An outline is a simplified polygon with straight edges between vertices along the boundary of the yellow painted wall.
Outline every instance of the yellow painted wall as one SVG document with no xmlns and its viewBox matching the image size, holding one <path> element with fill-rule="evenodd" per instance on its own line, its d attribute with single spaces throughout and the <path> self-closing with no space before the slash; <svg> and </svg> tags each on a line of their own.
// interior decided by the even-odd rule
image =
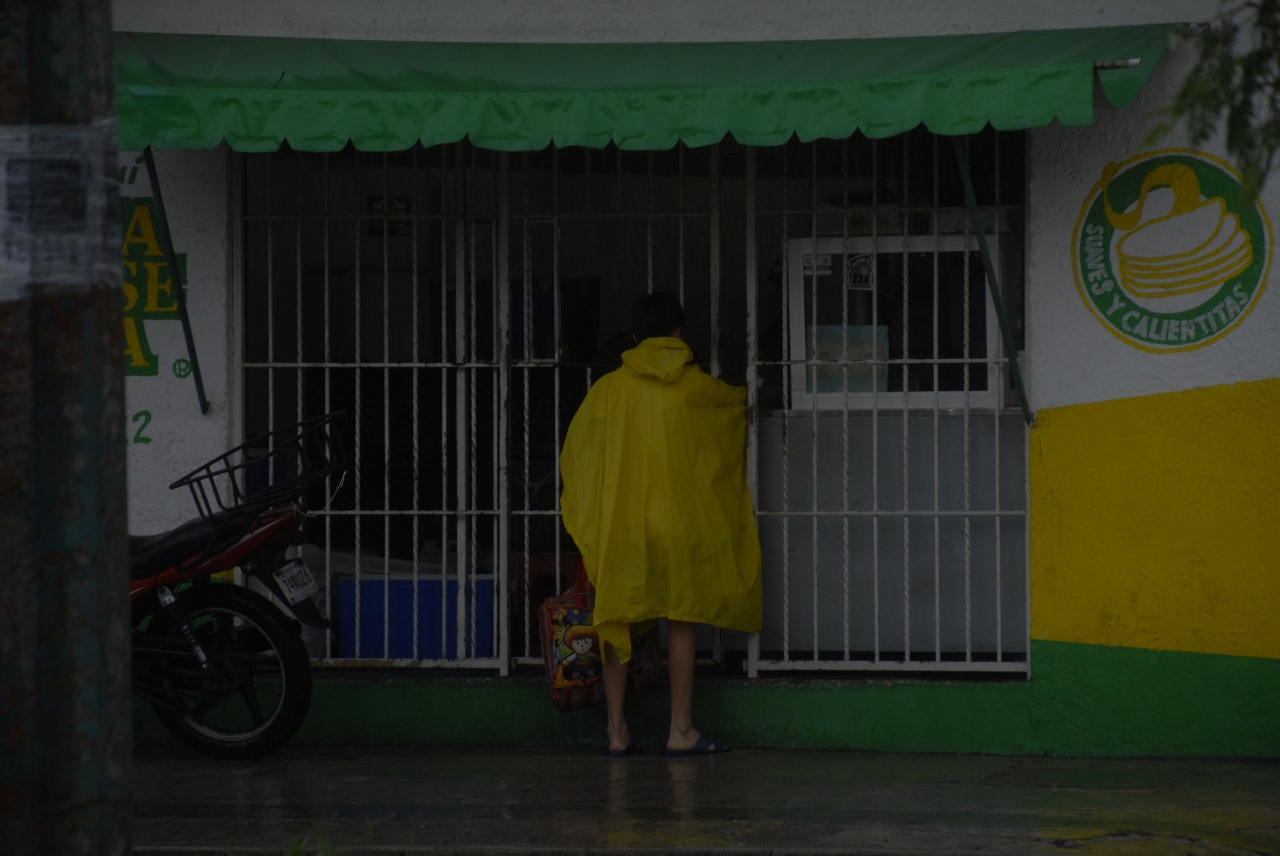
<svg viewBox="0 0 1280 856">
<path fill-rule="evenodd" d="M 1051 409 L 1038 413 L 1030 448 L 1030 572 L 1033 639 L 1259 657 L 1280 658 L 1280 378 L 1144 397 Z"/>
</svg>

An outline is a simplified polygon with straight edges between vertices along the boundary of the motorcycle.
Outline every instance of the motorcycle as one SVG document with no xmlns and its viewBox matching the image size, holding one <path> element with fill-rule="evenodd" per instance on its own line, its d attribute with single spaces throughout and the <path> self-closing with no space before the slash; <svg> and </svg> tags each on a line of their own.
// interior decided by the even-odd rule
<svg viewBox="0 0 1280 856">
<path fill-rule="evenodd" d="M 347 469 L 338 427 L 346 413 L 336 411 L 255 437 L 210 461 L 171 484 L 170 489 L 189 488 L 199 515 L 166 533 L 130 538 L 130 595 L 133 621 L 132 652 L 134 695 L 148 702 L 165 728 L 187 746 L 214 758 L 234 760 L 263 757 L 292 739 L 308 713 L 312 689 L 311 659 L 303 639 L 302 623 L 325 630 L 331 625 L 314 602 L 319 587 L 299 552 L 311 497 L 331 486 L 336 495 Z"/>
</svg>

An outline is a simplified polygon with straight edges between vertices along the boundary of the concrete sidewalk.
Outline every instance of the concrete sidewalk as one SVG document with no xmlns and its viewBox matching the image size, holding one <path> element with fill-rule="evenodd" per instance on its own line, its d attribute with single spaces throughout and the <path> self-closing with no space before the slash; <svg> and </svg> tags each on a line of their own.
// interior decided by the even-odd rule
<svg viewBox="0 0 1280 856">
<path fill-rule="evenodd" d="M 718 757 L 664 759 L 654 752 L 619 760 L 583 748 L 289 747 L 257 763 L 219 763 L 168 747 L 135 757 L 134 852 L 141 854 L 587 854 L 591 853 L 876 854 L 1122 854 L 1126 856 L 1280 854 L 1280 762 L 1255 760 L 1069 759 L 884 754 L 739 749 Z"/>
</svg>

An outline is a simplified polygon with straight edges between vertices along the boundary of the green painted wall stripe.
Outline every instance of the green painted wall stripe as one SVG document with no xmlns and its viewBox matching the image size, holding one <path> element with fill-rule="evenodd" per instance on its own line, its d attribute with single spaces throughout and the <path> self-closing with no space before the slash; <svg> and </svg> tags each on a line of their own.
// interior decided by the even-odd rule
<svg viewBox="0 0 1280 856">
<path fill-rule="evenodd" d="M 1280 757 L 1280 661 L 1051 642 L 1032 642 L 1033 678 L 1018 681 L 818 680 L 772 677 L 751 680 L 708 678 L 695 691 L 695 714 L 701 727 L 736 746 L 877 751 L 1102 756 L 1189 756 Z M 601 745 L 605 728 L 603 709 L 560 714 L 551 708 L 544 679 L 536 678 L 423 678 L 353 679 L 331 671 L 317 680 L 311 713 L 296 742 L 318 744 Z M 657 747 L 666 739 L 666 691 L 652 691 L 628 702 L 632 729 L 644 743 Z M 159 734 L 153 718 L 145 712 L 138 717 L 139 740 Z"/>
<path fill-rule="evenodd" d="M 1280 704 L 1280 660 L 1061 643 L 1033 643 L 1032 711 L 1043 750 L 1055 754 L 1280 757 L 1280 729 L 1276 726 Z"/>
</svg>

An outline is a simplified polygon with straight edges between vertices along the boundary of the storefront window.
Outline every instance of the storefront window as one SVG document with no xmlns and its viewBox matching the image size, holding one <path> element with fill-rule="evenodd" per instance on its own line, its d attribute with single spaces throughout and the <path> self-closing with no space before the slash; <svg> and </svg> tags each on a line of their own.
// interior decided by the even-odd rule
<svg viewBox="0 0 1280 856">
<path fill-rule="evenodd" d="M 796 408 L 835 408 L 869 406 L 871 398 L 891 393 L 909 406 L 927 406 L 936 398 L 945 404 L 966 397 L 970 404 L 993 404 L 992 391 L 997 387 L 996 366 L 988 356 L 999 353 L 998 326 L 985 281 L 981 254 L 963 236 L 796 240 L 789 248 L 792 389 Z"/>
</svg>

